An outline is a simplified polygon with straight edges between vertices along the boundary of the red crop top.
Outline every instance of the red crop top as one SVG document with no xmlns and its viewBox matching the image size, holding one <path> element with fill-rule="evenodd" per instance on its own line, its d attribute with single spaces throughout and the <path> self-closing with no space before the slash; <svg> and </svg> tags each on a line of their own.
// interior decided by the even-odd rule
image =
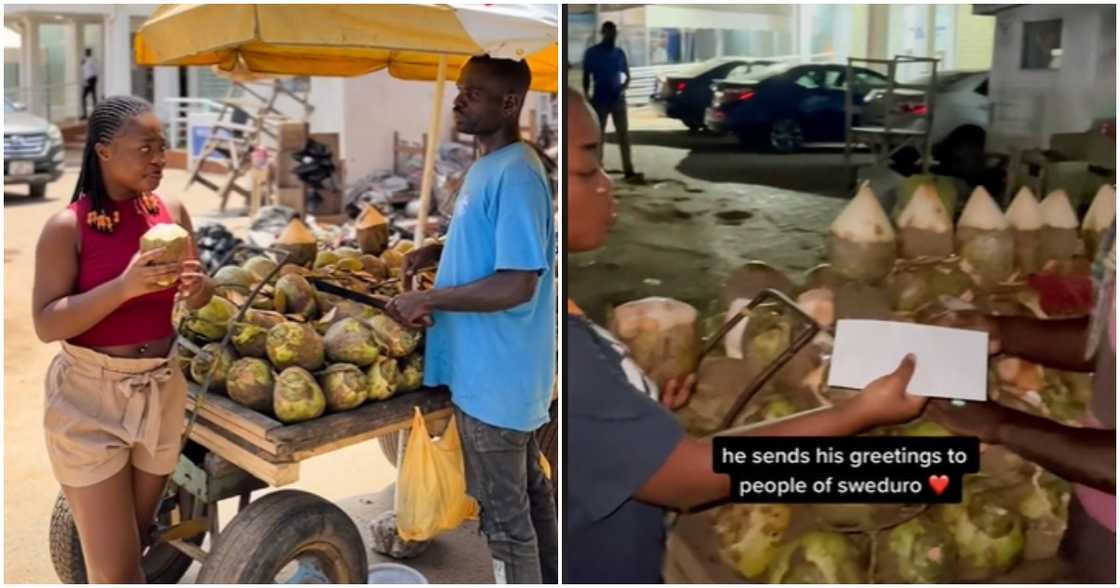
<svg viewBox="0 0 1120 588">
<path fill-rule="evenodd" d="M 68 207 L 78 215 L 80 231 L 80 245 L 77 293 L 84 293 L 123 274 L 134 255 L 138 252 L 141 237 L 150 227 L 158 224 L 175 222 L 162 200 L 157 197 L 160 214 L 152 216 L 140 210 L 135 199 L 122 202 L 110 202 L 106 210 L 111 216 L 114 210 L 120 212 L 120 222 L 111 234 L 98 232 L 84 222 L 90 209 L 92 199 L 84 197 Z M 173 285 L 167 289 L 130 299 L 87 331 L 71 339 L 70 343 L 85 347 L 98 347 L 134 345 L 165 338 L 174 334 L 171 318 L 177 287 Z"/>
</svg>

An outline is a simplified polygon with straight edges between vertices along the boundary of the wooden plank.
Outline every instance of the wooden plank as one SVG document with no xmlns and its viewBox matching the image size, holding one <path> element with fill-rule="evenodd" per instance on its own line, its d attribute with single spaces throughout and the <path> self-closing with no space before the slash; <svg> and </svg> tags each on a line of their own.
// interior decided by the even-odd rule
<svg viewBox="0 0 1120 588">
<path fill-rule="evenodd" d="M 273 454 L 277 452 L 277 446 L 267 438 L 267 431 L 284 425 L 268 416 L 242 406 L 226 397 L 216 393 L 210 393 L 206 395 L 199 417 L 208 420 L 243 439 Z M 192 384 L 188 391 L 188 410 L 193 411 L 199 387 Z"/>
<path fill-rule="evenodd" d="M 413 408 L 418 405 L 424 414 L 450 407 L 450 394 L 446 388 L 425 389 L 396 396 L 387 400 L 370 402 L 354 410 L 328 415 L 309 421 L 270 430 L 265 436 L 279 447 L 278 456 L 287 459 L 297 454 L 306 454 L 320 447 L 353 437 L 369 438 L 371 432 L 375 434 L 388 427 L 402 423 L 406 426 L 413 416 Z"/>
<path fill-rule="evenodd" d="M 235 438 L 227 431 L 224 435 L 219 427 L 199 418 L 191 430 L 190 438 L 251 474 L 273 486 L 278 487 L 293 483 L 299 479 L 299 463 L 291 461 L 280 461 L 262 451 Z"/>
<path fill-rule="evenodd" d="M 378 428 L 369 430 L 324 444 L 293 452 L 291 458 L 295 461 L 300 461 L 359 443 L 408 428 L 411 424 L 411 420 L 402 420 Z M 452 414 L 452 408 L 444 408 L 431 412 L 427 412 L 424 416 L 429 425 L 439 420 L 449 418 Z"/>
</svg>

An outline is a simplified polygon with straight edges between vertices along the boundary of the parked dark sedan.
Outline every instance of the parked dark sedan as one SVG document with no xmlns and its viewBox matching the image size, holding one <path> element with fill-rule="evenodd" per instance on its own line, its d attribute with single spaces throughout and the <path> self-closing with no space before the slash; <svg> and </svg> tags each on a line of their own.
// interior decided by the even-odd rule
<svg viewBox="0 0 1120 588">
<path fill-rule="evenodd" d="M 773 64 L 773 61 L 747 59 L 743 58 L 719 58 L 695 64 L 674 75 L 660 76 L 655 80 L 651 103 L 662 115 L 680 120 L 691 130 L 700 130 L 704 128 L 704 111 L 712 102 L 712 83 L 716 80 L 734 76 L 743 77 L 753 71 Z"/>
<path fill-rule="evenodd" d="M 797 152 L 804 143 L 840 142 L 844 140 L 844 106 L 847 70 L 846 66 L 829 64 L 783 64 L 751 72 L 745 76 L 730 77 L 713 83 L 713 99 L 705 114 L 705 124 L 711 131 L 733 133 L 746 145 L 762 145 L 781 153 Z M 887 87 L 888 81 L 885 76 L 868 69 L 853 68 L 853 103 L 860 107 L 869 91 Z"/>
</svg>

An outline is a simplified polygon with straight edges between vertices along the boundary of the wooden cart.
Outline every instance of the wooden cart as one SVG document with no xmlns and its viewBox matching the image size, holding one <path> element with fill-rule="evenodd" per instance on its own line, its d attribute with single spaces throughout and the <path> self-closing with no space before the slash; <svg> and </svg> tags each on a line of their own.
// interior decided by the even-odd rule
<svg viewBox="0 0 1120 588">
<path fill-rule="evenodd" d="M 366 583 L 368 555 L 358 528 L 341 508 L 312 493 L 287 489 L 253 499 L 253 491 L 288 485 L 298 480 L 300 461 L 374 438 L 384 437 L 409 428 L 415 407 L 419 407 L 430 423 L 447 420 L 451 411 L 447 389 L 418 390 L 298 424 L 286 425 L 214 393 L 207 394 L 159 511 L 159 526 L 144 551 L 143 564 L 148 583 L 177 583 L 193 561 L 201 562 L 198 583 Z M 86 583 L 86 573 L 77 531 L 65 500 L 60 492 L 50 524 L 50 552 L 56 572 L 63 583 Z M 238 514 L 223 528 L 219 527 L 218 505 L 221 500 L 238 497 Z M 189 420 L 199 388 L 191 384 L 186 416 Z M 208 552 L 201 547 L 208 534 L 210 539 Z"/>
</svg>

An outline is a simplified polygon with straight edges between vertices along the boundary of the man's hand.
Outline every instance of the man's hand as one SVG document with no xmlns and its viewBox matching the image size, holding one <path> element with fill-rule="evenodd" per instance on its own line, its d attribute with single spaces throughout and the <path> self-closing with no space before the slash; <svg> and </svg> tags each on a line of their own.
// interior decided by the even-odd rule
<svg viewBox="0 0 1120 588">
<path fill-rule="evenodd" d="M 430 327 L 434 324 L 430 315 L 433 310 L 429 301 L 429 291 L 409 291 L 401 294 L 393 298 L 388 304 L 386 309 L 392 318 L 406 327 L 417 329 L 426 327 Z"/>
<path fill-rule="evenodd" d="M 942 399 L 934 399 L 928 405 L 927 414 L 933 421 L 943 426 L 951 432 L 957 435 L 978 437 L 983 443 L 994 444 L 999 443 L 999 431 L 1006 409 L 999 405 L 992 402 L 969 402 L 963 406 L 954 406 L 950 401 Z"/>
<path fill-rule="evenodd" d="M 429 245 L 409 252 L 405 257 L 402 266 L 402 276 L 406 285 L 411 284 L 412 278 L 419 270 L 430 267 L 436 266 L 440 259 L 444 245 Z"/>
<path fill-rule="evenodd" d="M 938 326 L 987 332 L 989 336 L 989 353 L 993 355 L 998 354 L 1002 349 L 1002 344 L 998 322 L 992 317 L 976 311 L 947 311 L 932 318 L 930 323 Z"/>
<path fill-rule="evenodd" d="M 693 392 L 697 377 L 695 373 L 688 375 L 682 379 L 672 378 L 664 382 L 661 387 L 660 403 L 666 408 L 673 411 L 680 409 L 688 402 Z"/>
<path fill-rule="evenodd" d="M 873 381 L 858 395 L 842 406 L 842 410 L 850 411 L 857 421 L 867 427 L 871 427 L 901 423 L 911 420 L 921 413 L 928 399 L 924 397 L 908 395 L 906 390 L 915 370 L 915 357 L 911 354 L 905 357 L 895 371 Z"/>
</svg>

